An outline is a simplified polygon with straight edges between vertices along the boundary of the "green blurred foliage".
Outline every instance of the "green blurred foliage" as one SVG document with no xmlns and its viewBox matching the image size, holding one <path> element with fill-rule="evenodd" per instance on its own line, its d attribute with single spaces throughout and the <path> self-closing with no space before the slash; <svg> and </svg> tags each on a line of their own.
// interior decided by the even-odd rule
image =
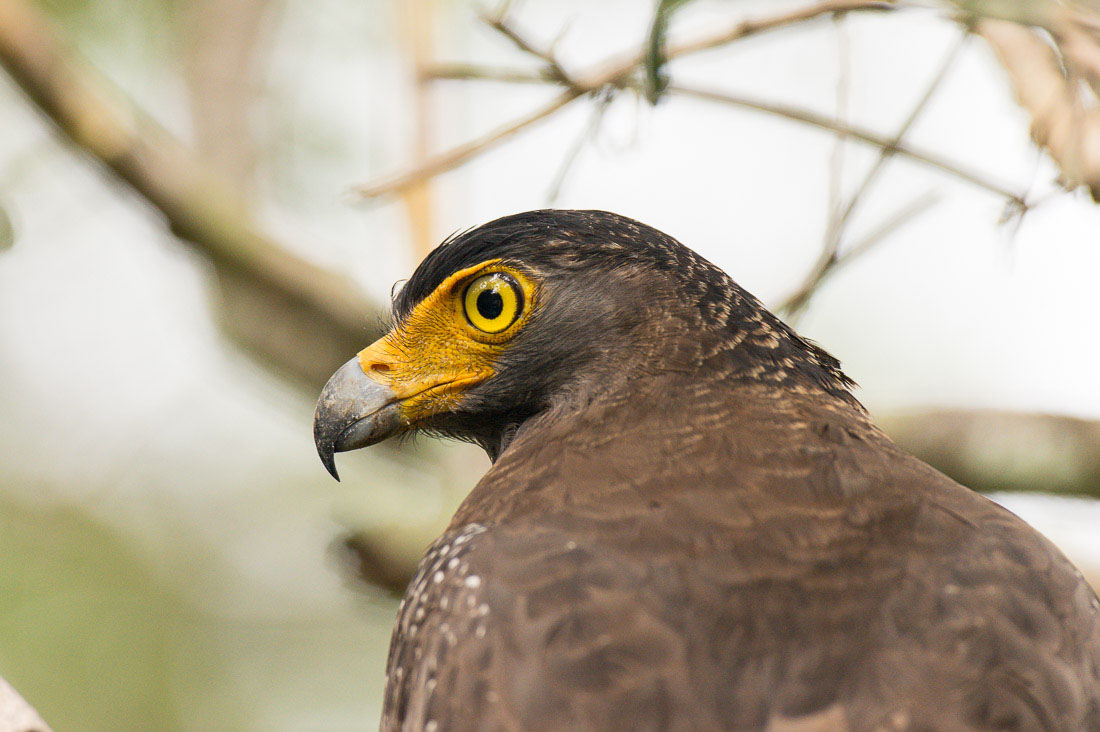
<svg viewBox="0 0 1100 732">
<path fill-rule="evenodd" d="M 83 514 L 68 508 L 19 506 L 0 496 L 0 625 L 6 634 L 0 649 L 0 674 L 25 693 L 55 729 L 168 729 L 178 727 L 171 684 L 171 657 L 164 648 L 188 644 L 196 620 L 176 597 L 156 587 L 152 577 L 122 541 Z"/>
<path fill-rule="evenodd" d="M 91 2 L 84 0 L 34 0 L 39 6 L 64 27 L 66 33 L 79 37 L 94 38 L 119 50 L 135 47 L 133 41 L 138 40 L 137 47 L 153 50 L 167 38 L 167 31 L 185 4 L 175 0 L 98 0 Z"/>
</svg>

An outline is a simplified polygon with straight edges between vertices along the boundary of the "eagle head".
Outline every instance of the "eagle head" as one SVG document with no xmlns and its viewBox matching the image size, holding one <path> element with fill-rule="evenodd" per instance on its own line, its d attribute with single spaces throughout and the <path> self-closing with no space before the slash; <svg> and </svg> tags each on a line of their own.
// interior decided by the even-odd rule
<svg viewBox="0 0 1100 732">
<path fill-rule="evenodd" d="M 454 236 L 430 253 L 393 300 L 393 328 L 334 373 L 319 398 L 314 425 L 316 447 L 326 468 L 337 478 L 333 453 L 371 445 L 398 434 L 425 431 L 477 443 L 495 460 L 523 424 L 537 415 L 584 407 L 602 395 L 627 389 L 632 380 L 668 372 L 689 372 L 705 378 L 799 383 L 849 400 L 847 380 L 835 359 L 798 336 L 718 268 L 662 232 L 625 217 L 602 211 L 542 210 L 508 216 Z"/>
</svg>

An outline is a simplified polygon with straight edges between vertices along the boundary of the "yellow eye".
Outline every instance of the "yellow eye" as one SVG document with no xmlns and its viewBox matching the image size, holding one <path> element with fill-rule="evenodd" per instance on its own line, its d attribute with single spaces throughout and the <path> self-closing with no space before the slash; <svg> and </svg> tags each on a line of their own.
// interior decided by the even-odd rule
<svg viewBox="0 0 1100 732">
<path fill-rule="evenodd" d="M 516 321 L 524 305 L 522 290 L 513 278 L 503 273 L 493 273 L 477 278 L 467 287 L 464 297 L 464 308 L 467 319 L 477 329 L 490 334 L 501 333 Z"/>
</svg>

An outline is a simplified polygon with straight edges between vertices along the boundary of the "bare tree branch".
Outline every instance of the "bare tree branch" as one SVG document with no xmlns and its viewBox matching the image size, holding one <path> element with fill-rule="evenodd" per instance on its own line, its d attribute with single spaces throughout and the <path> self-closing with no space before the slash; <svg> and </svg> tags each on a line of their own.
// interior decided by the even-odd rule
<svg viewBox="0 0 1100 732">
<path fill-rule="evenodd" d="M 574 85 L 571 77 L 561 65 L 552 51 L 540 49 L 515 27 L 506 21 L 504 15 L 495 14 L 493 15 L 480 15 L 481 19 L 491 28 L 508 39 L 520 50 L 541 60 L 544 65 L 544 73 L 549 80 L 554 81 L 564 82 L 568 85 Z"/>
<path fill-rule="evenodd" d="M 892 152 L 941 171 L 984 189 L 1019 205 L 1025 205 L 1023 194 L 1014 192 L 1006 186 L 935 153 L 917 148 L 864 128 L 853 125 L 840 125 L 836 121 L 818 113 L 778 102 L 772 102 L 726 92 L 676 84 L 671 84 L 667 91 L 687 96 L 742 107 L 786 118 L 828 131 L 838 132 L 854 139 Z"/>
<path fill-rule="evenodd" d="M 877 180 L 878 176 L 942 83 L 968 39 L 968 35 L 964 34 L 947 55 L 930 83 L 894 136 L 889 146 L 882 147 L 878 157 L 848 201 L 830 222 L 821 254 L 799 287 L 780 304 L 779 310 L 791 315 L 797 315 L 809 302 L 816 290 L 834 268 L 863 253 L 885 238 L 884 234 L 868 237 L 857 249 L 842 256 L 840 250 L 846 228 L 856 208 Z M 919 206 L 919 212 L 925 211 L 926 206 Z M 885 231 L 891 231 L 897 227 L 890 227 Z M 905 221 L 913 216 L 907 215 Z"/>
<path fill-rule="evenodd" d="M 682 56 L 723 46 L 735 41 L 766 32 L 818 19 L 822 17 L 842 13 L 871 10 L 886 11 L 894 9 L 897 5 L 893 0 L 868 1 L 864 0 L 825 0 L 807 6 L 766 18 L 744 20 L 730 28 L 713 34 L 694 39 L 669 44 L 666 54 L 668 60 Z M 644 59 L 639 58 L 631 65 L 636 66 Z"/>
<path fill-rule="evenodd" d="M 189 150 L 118 94 L 67 49 L 49 24 L 24 0 L 0 0 L 0 62 L 31 100 L 73 144 L 103 164 L 163 215 L 170 229 L 212 261 L 222 286 L 221 313 L 223 325 L 236 341 L 276 368 L 315 386 L 322 385 L 334 369 L 372 338 L 370 313 L 377 312 L 352 282 L 311 263 L 259 230 L 237 190 L 201 163 Z"/>
<path fill-rule="evenodd" d="M 842 255 L 833 250 L 825 249 L 814 267 L 799 288 L 778 305 L 776 309 L 782 313 L 796 315 L 806 306 L 813 295 L 827 278 L 865 254 L 906 224 L 927 211 L 939 200 L 939 196 L 932 192 L 927 192 L 902 207 L 866 236 L 848 248 Z"/>
<path fill-rule="evenodd" d="M 568 151 L 564 155 L 557 171 L 547 191 L 546 197 L 548 206 L 553 206 L 560 195 L 565 182 L 585 146 L 598 132 L 608 107 L 612 100 L 612 94 L 605 94 L 599 98 L 593 109 L 589 120 Z"/>
<path fill-rule="evenodd" d="M 889 146 L 882 147 L 878 157 L 843 210 L 837 223 L 837 229 L 834 233 L 836 240 L 842 238 L 843 231 L 855 210 L 868 192 L 887 163 L 893 156 L 913 125 L 926 108 L 932 97 L 941 85 L 966 44 L 968 36 L 963 35 L 948 53 L 924 93 L 911 110 L 909 115 L 894 135 Z"/>
<path fill-rule="evenodd" d="M 506 38 L 522 51 L 540 61 L 543 68 L 537 74 L 538 79 L 564 86 L 567 91 L 549 104 L 475 139 L 432 157 L 426 162 L 401 173 L 386 176 L 353 189 L 359 197 L 372 198 L 399 191 L 420 181 L 460 166 L 533 124 L 551 115 L 578 98 L 597 92 L 606 87 L 629 87 L 645 59 L 644 49 L 610 61 L 585 74 L 569 74 L 557 60 L 552 51 L 540 48 L 509 22 L 500 10 L 491 15 L 483 16 L 483 21 Z M 689 41 L 670 45 L 666 55 L 668 60 L 724 45 L 765 32 L 808 21 L 836 13 L 857 10 L 881 10 L 893 8 L 894 2 L 862 0 L 825 0 L 805 7 L 756 20 L 745 20 L 726 30 Z M 437 78 L 447 67 L 438 67 L 428 72 Z M 466 66 L 464 71 L 477 73 L 477 67 Z M 518 80 L 508 74 L 496 80 Z M 461 78 L 475 78 L 472 73 Z"/>
<path fill-rule="evenodd" d="M 828 203 L 824 252 L 822 258 L 827 264 L 834 260 L 840 243 L 843 224 L 841 220 L 842 212 L 840 202 L 842 192 L 848 137 L 839 131 L 835 136 L 829 167 Z M 843 21 L 844 16 L 834 16 L 837 36 L 838 74 L 836 85 L 835 118 L 838 125 L 847 126 L 851 89 L 851 48 L 846 26 Z"/>
<path fill-rule="evenodd" d="M 458 80 L 463 81 L 470 80 L 493 81 L 507 83 L 542 84 L 557 82 L 558 80 L 551 78 L 545 69 L 533 70 L 505 68 L 471 63 L 439 63 L 426 68 L 425 72 L 426 78 L 434 80 Z"/>
<path fill-rule="evenodd" d="M 440 154 L 431 157 L 423 164 L 398 174 L 385 177 L 353 189 L 357 195 L 364 198 L 373 198 L 399 191 L 409 186 L 457 167 L 492 148 L 519 132 L 551 115 L 579 96 L 575 91 L 567 91 L 536 110 L 491 131 L 478 138 Z"/>
<path fill-rule="evenodd" d="M 880 416 L 877 420 L 884 430 L 904 448 L 961 483 L 981 492 L 1020 491 L 1085 495 L 1100 498 L 1100 422 L 1058 415 L 1017 413 L 988 410 L 938 410 Z"/>
<path fill-rule="evenodd" d="M 495 68 L 472 64 L 439 65 L 427 71 L 434 79 L 476 79 L 516 83 L 552 83 L 565 86 L 570 98 L 560 97 L 550 108 L 541 109 L 536 119 L 542 119 L 573 100 L 606 88 L 638 88 L 637 73 L 645 58 L 644 50 L 605 63 L 596 70 L 582 73 L 569 73 L 557 60 L 552 51 L 541 48 L 501 16 L 490 16 L 484 21 L 509 39 L 518 48 L 542 63 L 541 69 L 533 71 Z M 842 124 L 809 110 L 717 91 L 671 84 L 666 91 L 769 113 L 831 131 L 843 136 L 879 147 L 884 158 L 897 154 L 934 167 L 1005 198 L 1021 209 L 1026 208 L 1023 195 L 939 155 L 914 148 L 868 130 Z M 895 8 L 895 3 L 873 2 L 823 2 L 763 19 L 742 21 L 731 28 L 705 37 L 671 45 L 667 53 L 669 59 L 721 46 L 760 33 L 840 12 Z M 358 189 L 359 194 L 368 197 L 382 195 L 427 175 L 433 175 L 466 162 L 484 150 L 530 124 L 527 118 L 522 118 L 475 141 L 438 156 L 434 164 L 382 179 Z"/>
</svg>

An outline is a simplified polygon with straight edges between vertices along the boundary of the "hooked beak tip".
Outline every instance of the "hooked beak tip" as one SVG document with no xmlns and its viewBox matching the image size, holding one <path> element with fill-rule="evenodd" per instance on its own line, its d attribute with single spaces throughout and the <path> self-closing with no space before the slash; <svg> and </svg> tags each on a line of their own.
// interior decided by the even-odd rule
<svg viewBox="0 0 1100 732">
<path fill-rule="evenodd" d="M 318 452 L 322 463 L 331 476 L 338 482 L 341 481 L 335 464 L 334 451 L 330 448 L 328 449 L 319 449 Z"/>
<path fill-rule="evenodd" d="M 353 358 L 338 370 L 325 386 L 319 398 L 314 420 L 314 438 L 319 457 L 326 470 L 338 481 L 340 480 L 334 460 L 334 453 L 363 447 L 385 439 L 400 428 L 400 413 L 393 390 L 375 382 L 364 373 L 357 360 Z"/>
</svg>

